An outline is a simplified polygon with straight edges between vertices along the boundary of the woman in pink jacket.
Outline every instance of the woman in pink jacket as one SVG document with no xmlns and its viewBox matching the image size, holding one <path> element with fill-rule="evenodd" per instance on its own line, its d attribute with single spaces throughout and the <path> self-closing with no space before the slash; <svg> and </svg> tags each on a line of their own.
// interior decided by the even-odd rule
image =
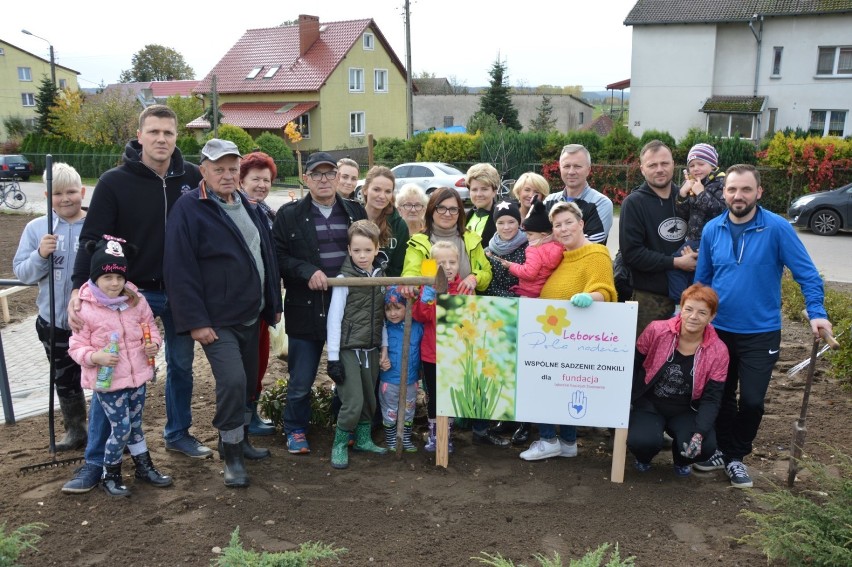
<svg viewBox="0 0 852 567">
<path fill-rule="evenodd" d="M 94 397 L 101 405 L 112 427 L 105 449 L 102 482 L 105 491 L 112 496 L 129 496 L 130 492 L 122 481 L 121 468 L 122 454 L 126 445 L 135 464 L 135 477 L 158 487 L 172 485 L 171 477 L 163 475 L 153 466 L 141 425 L 147 384 L 154 376 L 153 359 L 159 349 L 161 338 L 148 303 L 135 286 L 125 280 L 128 265 L 123 240 L 105 235 L 103 241 L 86 243 L 92 252 L 90 280 L 82 285 L 79 292 L 81 303 L 79 316 L 84 322 L 83 328 L 70 337 L 69 354 L 82 368 L 82 387 L 94 390 Z"/>
<path fill-rule="evenodd" d="M 709 287 L 694 283 L 681 296 L 681 312 L 672 319 L 651 322 L 637 340 L 633 390 L 627 445 L 636 458 L 634 467 L 641 472 L 650 471 L 652 458 L 662 449 L 664 431 L 672 437 L 672 453 L 675 475 L 688 476 L 691 472 L 691 463 L 709 459 L 716 450 L 715 422 L 720 406 L 728 369 L 729 355 L 726 347 L 710 324 L 717 311 L 719 296 Z"/>
</svg>

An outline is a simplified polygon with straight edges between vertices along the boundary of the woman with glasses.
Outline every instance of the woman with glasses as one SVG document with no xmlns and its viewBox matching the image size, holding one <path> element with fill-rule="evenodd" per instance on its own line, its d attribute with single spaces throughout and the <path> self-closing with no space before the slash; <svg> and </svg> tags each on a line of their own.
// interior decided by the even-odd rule
<svg viewBox="0 0 852 567">
<path fill-rule="evenodd" d="M 368 171 L 362 190 L 363 197 L 368 219 L 376 224 L 380 230 L 380 237 L 379 241 L 380 249 L 387 257 L 387 265 L 384 271 L 387 277 L 397 277 L 401 275 L 406 252 L 406 245 L 409 239 L 409 231 L 407 225 L 394 206 L 394 195 L 395 177 L 391 170 L 383 166 L 374 166 Z"/>
<path fill-rule="evenodd" d="M 407 226 L 410 235 L 421 232 L 425 227 L 425 211 L 429 200 L 421 188 L 417 185 L 413 183 L 408 183 L 401 188 L 395 197 L 396 206 Z"/>
<path fill-rule="evenodd" d="M 479 163 L 470 167 L 466 174 L 466 184 L 469 190 L 470 197 L 473 207 L 466 215 L 466 227 L 480 236 L 486 247 L 496 232 L 496 226 L 492 214 L 497 193 L 497 189 L 500 183 L 500 175 L 492 165 L 485 163 Z"/>
<path fill-rule="evenodd" d="M 409 241 L 402 276 L 420 276 L 422 261 L 431 257 L 432 244 L 442 241 L 451 242 L 459 251 L 459 275 L 461 279 L 458 290 L 458 294 L 471 294 L 485 291 L 492 279 L 491 266 L 484 252 L 481 237 L 474 232 L 465 228 L 464 208 L 461 198 L 454 188 L 442 187 L 432 193 L 426 210 L 425 227 L 423 231 L 412 236 Z M 489 421 L 476 419 L 473 423 L 473 443 L 505 447 L 509 445 L 509 441 L 489 432 Z M 429 419 L 434 420 L 436 415 L 435 396 L 435 385 L 436 381 L 434 361 L 427 361 L 433 364 L 424 364 L 424 380 L 429 398 L 427 407 Z"/>
<path fill-rule="evenodd" d="M 559 202 L 554 205 L 549 214 L 553 229 L 552 237 L 564 247 L 562 262 L 550 276 L 541 290 L 539 298 L 569 300 L 574 307 L 587 308 L 597 301 L 616 301 L 611 257 L 605 245 L 591 243 L 584 234 L 583 214 L 575 202 Z M 540 460 L 555 457 L 573 457 L 577 455 L 576 426 L 560 425 L 558 438 L 555 424 L 538 424 L 539 439 L 533 442 L 529 449 L 520 454 L 521 458 L 528 461 Z"/>
<path fill-rule="evenodd" d="M 337 162 L 338 184 L 337 191 L 340 196 L 347 199 L 353 199 L 359 175 L 359 166 L 357 162 L 349 158 L 342 158 Z"/>
</svg>

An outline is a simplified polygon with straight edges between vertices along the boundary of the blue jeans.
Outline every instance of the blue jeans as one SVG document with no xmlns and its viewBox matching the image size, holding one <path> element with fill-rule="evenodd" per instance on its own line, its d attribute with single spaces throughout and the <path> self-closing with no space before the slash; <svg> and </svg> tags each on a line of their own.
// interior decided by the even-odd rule
<svg viewBox="0 0 852 567">
<path fill-rule="evenodd" d="M 85 462 L 99 467 L 103 467 L 105 447 L 112 430 L 111 425 L 106 415 L 102 406 L 93 398 L 90 408 L 88 427 L 88 436 L 87 443 L 84 454 Z"/>
<path fill-rule="evenodd" d="M 285 434 L 289 434 L 296 430 L 307 430 L 311 416 L 311 389 L 315 380 L 325 341 L 321 340 L 302 339 L 289 336 L 288 349 L 288 355 L 289 377 L 286 403 L 283 414 L 283 427 Z"/>
<path fill-rule="evenodd" d="M 560 438 L 567 443 L 572 443 L 576 442 L 577 435 L 575 426 L 559 425 L 560 430 L 559 433 Z M 539 438 L 546 440 L 556 439 L 556 425 L 552 424 L 538 424 Z"/>
<path fill-rule="evenodd" d="M 166 409 L 166 424 L 164 430 L 164 437 L 167 442 L 174 442 L 186 436 L 192 423 L 191 404 L 193 389 L 193 378 L 192 369 L 194 354 L 194 341 L 190 335 L 180 335 L 176 333 L 166 293 L 162 291 L 142 291 L 155 316 L 161 319 L 165 333 L 165 355 L 167 367 L 165 391 Z"/>
</svg>

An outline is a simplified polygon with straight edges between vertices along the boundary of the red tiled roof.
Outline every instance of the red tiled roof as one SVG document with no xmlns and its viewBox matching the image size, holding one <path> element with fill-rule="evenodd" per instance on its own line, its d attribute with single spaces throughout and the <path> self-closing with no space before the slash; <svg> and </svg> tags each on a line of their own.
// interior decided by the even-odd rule
<svg viewBox="0 0 852 567">
<path fill-rule="evenodd" d="M 219 107 L 223 115 L 222 123 L 238 126 L 244 129 L 283 129 L 287 123 L 294 120 L 318 105 L 318 101 L 309 101 L 307 102 L 287 103 L 283 102 L 245 103 L 224 103 Z M 209 122 L 202 117 L 200 117 L 187 124 L 187 128 L 210 128 Z"/>
<path fill-rule="evenodd" d="M 304 56 L 299 57 L 299 24 L 248 30 L 195 88 L 195 93 L 206 93 L 210 91 L 211 76 L 215 74 L 217 78 L 217 92 L 223 93 L 310 92 L 319 90 L 365 30 L 369 27 L 404 76 L 405 69 L 372 19 L 320 23 L 321 29 L 319 38 L 307 51 Z M 254 79 L 246 79 L 247 75 L 255 68 L 262 68 Z M 263 78 L 274 67 L 280 68 L 269 78 Z"/>
<path fill-rule="evenodd" d="M 591 122 L 581 127 L 580 130 L 587 131 L 593 131 L 603 137 L 607 136 L 612 130 L 614 126 L 613 120 L 608 115 L 601 115 Z"/>
<path fill-rule="evenodd" d="M 154 81 L 150 83 L 150 87 L 155 98 L 163 98 L 175 95 L 187 97 L 192 95 L 193 89 L 197 86 L 200 81 L 194 80 L 176 80 L 174 81 Z"/>
</svg>

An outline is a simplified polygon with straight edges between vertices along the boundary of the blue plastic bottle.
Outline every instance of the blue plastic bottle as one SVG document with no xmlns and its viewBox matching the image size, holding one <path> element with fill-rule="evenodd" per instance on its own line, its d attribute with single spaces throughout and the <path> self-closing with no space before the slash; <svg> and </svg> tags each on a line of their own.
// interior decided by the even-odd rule
<svg viewBox="0 0 852 567">
<path fill-rule="evenodd" d="M 107 366 L 100 366 L 98 370 L 96 385 L 96 389 L 99 391 L 107 391 L 110 389 L 112 382 L 114 368 Z M 110 334 L 110 343 L 103 351 L 112 354 L 118 354 L 119 350 L 119 335 L 116 331 Z"/>
</svg>

